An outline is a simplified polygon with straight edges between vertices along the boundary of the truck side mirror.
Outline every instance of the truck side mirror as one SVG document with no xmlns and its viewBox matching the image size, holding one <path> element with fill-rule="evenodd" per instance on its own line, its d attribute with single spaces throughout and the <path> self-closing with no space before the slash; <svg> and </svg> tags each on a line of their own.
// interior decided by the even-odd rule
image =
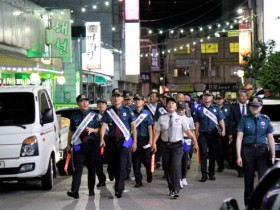
<svg viewBox="0 0 280 210">
<path fill-rule="evenodd" d="M 42 114 L 41 121 L 41 125 L 43 125 L 47 123 L 50 123 L 54 121 L 53 110 L 49 108 L 47 109 L 45 109 Z"/>
</svg>

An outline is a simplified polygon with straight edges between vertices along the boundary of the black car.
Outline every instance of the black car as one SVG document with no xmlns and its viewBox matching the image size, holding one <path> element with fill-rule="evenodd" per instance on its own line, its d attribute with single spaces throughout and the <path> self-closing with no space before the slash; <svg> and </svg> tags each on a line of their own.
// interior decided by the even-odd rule
<svg viewBox="0 0 280 210">
<path fill-rule="evenodd" d="M 280 161 L 279 161 L 272 167 L 271 167 L 261 179 L 250 198 L 248 202 L 248 207 L 247 205 L 246 210 L 279 210 L 280 208 Z M 231 198 L 224 200 L 224 201 L 220 209 L 221 210 L 239 210 L 239 208 L 238 204 L 236 200 L 232 198 Z"/>
</svg>

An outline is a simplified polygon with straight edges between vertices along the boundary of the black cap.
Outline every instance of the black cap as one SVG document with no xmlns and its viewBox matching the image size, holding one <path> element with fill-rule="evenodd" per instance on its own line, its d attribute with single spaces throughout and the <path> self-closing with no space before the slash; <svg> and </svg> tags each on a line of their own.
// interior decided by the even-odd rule
<svg viewBox="0 0 280 210">
<path fill-rule="evenodd" d="M 213 96 L 212 93 L 212 91 L 208 89 L 207 89 L 203 91 L 203 96 L 207 95 L 212 96 Z"/>
<path fill-rule="evenodd" d="M 107 105 L 107 100 L 104 98 L 100 99 L 99 100 L 98 98 L 97 103 L 106 103 Z"/>
<path fill-rule="evenodd" d="M 169 93 L 165 93 L 160 97 L 164 98 L 163 97 L 167 98 L 171 98 L 171 95 Z"/>
<path fill-rule="evenodd" d="M 144 96 L 140 94 L 135 94 L 133 99 L 136 100 L 144 100 Z"/>
<path fill-rule="evenodd" d="M 88 97 L 87 97 L 83 94 L 81 94 L 77 96 L 76 101 L 77 103 L 81 101 L 85 100 L 89 101 Z"/>
<path fill-rule="evenodd" d="M 221 95 L 216 95 L 215 99 L 223 99 L 225 98 Z"/>
<path fill-rule="evenodd" d="M 179 102 L 177 102 L 177 108 L 187 109 L 186 108 L 186 103 L 181 101 Z"/>
<path fill-rule="evenodd" d="M 166 104 L 170 101 L 172 101 L 176 103 L 176 99 L 172 97 L 168 97 L 166 100 Z"/>
<path fill-rule="evenodd" d="M 133 97 L 133 95 L 131 91 L 125 90 L 124 89 L 123 94 L 125 100 L 130 99 L 134 98 Z"/>
<path fill-rule="evenodd" d="M 263 103 L 262 99 L 256 96 L 254 96 L 250 98 L 249 101 L 249 106 L 259 107 L 263 105 Z"/>
<path fill-rule="evenodd" d="M 114 88 L 112 91 L 112 96 L 117 95 L 122 96 L 122 95 L 118 88 Z"/>
</svg>

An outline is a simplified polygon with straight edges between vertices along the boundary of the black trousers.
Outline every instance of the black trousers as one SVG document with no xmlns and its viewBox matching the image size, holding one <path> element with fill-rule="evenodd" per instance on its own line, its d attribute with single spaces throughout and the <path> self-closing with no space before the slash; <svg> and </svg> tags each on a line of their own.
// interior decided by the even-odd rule
<svg viewBox="0 0 280 210">
<path fill-rule="evenodd" d="M 165 166 L 165 172 L 168 184 L 168 187 L 170 191 L 179 191 L 180 189 L 181 169 L 181 163 L 183 152 L 183 145 L 181 141 L 180 142 L 172 144 L 168 144 L 164 142 L 161 143 L 161 152 L 163 160 L 163 162 Z"/>
<path fill-rule="evenodd" d="M 143 149 L 143 146 L 147 145 L 149 141 L 149 139 L 147 138 L 137 138 L 137 150 L 133 153 L 132 154 L 133 169 L 136 183 L 138 183 L 142 182 L 143 177 L 141 171 L 141 163 L 143 164 L 146 169 L 146 172 L 147 176 L 151 176 L 152 174 L 150 168 L 151 170 L 150 158 L 151 152 L 151 148 Z"/>
<path fill-rule="evenodd" d="M 71 191 L 74 192 L 79 192 L 79 190 L 81 182 L 81 178 L 85 161 L 87 166 L 88 172 L 88 188 L 89 190 L 93 190 L 95 186 L 95 171 L 96 159 L 97 147 L 96 145 L 98 142 L 94 140 L 90 139 L 84 143 L 84 142 L 80 144 L 80 149 L 76 152 L 73 148 L 73 161 L 75 170 L 72 176 L 72 180 Z"/>
<path fill-rule="evenodd" d="M 96 145 L 96 151 L 97 149 L 96 158 L 96 174 L 100 183 L 105 183 L 106 181 L 106 177 L 103 171 L 103 158 L 100 154 L 100 139 L 98 139 L 98 143 Z"/>
<path fill-rule="evenodd" d="M 241 151 L 242 160 L 243 164 L 244 176 L 244 185 L 245 183 L 244 201 L 246 206 L 248 204 L 248 200 L 254 189 L 254 176 L 256 169 L 258 172 L 258 179 L 260 179 L 265 173 L 270 166 L 269 159 L 269 153 L 266 145 L 258 146 L 260 147 L 255 147 L 243 145 Z"/>
<path fill-rule="evenodd" d="M 189 151 L 183 151 L 183 153 L 181 163 L 182 164 L 181 169 L 181 179 L 182 179 L 186 178 L 187 174 L 187 170 L 188 162 L 190 158 L 189 155 Z"/>
<path fill-rule="evenodd" d="M 127 174 L 127 166 L 128 156 L 131 148 L 127 148 L 123 146 L 124 140 L 125 139 L 117 141 L 113 138 L 109 138 L 108 141 L 107 145 L 108 153 L 108 166 L 113 174 L 115 178 L 115 191 L 122 191 L 124 188 L 124 184 L 125 178 Z"/>
<path fill-rule="evenodd" d="M 214 175 L 215 173 L 215 164 L 216 154 L 218 151 L 219 136 L 218 132 L 214 132 L 208 133 L 200 132 L 198 142 L 200 150 L 201 166 L 201 172 L 203 176 L 206 176 L 207 174 L 207 156 L 209 160 L 209 165 L 208 169 L 209 175 Z"/>
</svg>

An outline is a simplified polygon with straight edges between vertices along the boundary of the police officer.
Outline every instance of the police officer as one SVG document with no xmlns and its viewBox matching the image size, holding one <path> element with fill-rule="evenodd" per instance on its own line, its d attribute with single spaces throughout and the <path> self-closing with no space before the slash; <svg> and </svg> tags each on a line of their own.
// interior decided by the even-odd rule
<svg viewBox="0 0 280 210">
<path fill-rule="evenodd" d="M 85 160 L 87 165 L 88 171 L 88 182 L 89 196 L 94 196 L 95 176 L 95 168 L 97 148 L 96 144 L 98 144 L 95 134 L 99 133 L 100 124 L 97 120 L 97 115 L 94 115 L 89 109 L 89 100 L 83 93 L 76 98 L 76 101 L 80 110 L 72 114 L 70 118 L 70 126 L 69 130 L 68 137 L 67 151 L 70 152 L 71 148 L 71 143 L 73 143 L 73 149 L 72 147 L 73 155 L 73 162 L 75 170 L 73 174 L 72 179 L 71 191 L 67 191 L 67 195 L 76 199 L 79 198 L 79 190 L 81 182 L 81 177 L 83 172 L 83 168 Z M 85 125 L 80 127 L 81 129 L 77 129 L 83 121 Z M 83 132 L 78 132 L 80 130 Z"/>
<path fill-rule="evenodd" d="M 142 180 L 143 178 L 141 172 L 141 163 L 145 166 L 146 170 L 147 178 L 147 182 L 150 183 L 152 182 L 152 177 L 150 159 L 151 148 L 153 135 L 153 130 L 152 128 L 153 124 L 153 120 L 151 114 L 148 110 L 143 109 L 144 102 L 144 98 L 143 96 L 139 94 L 135 94 L 134 97 L 134 101 L 136 108 L 134 112 L 136 118 L 137 134 L 137 151 L 132 154 L 133 166 L 136 184 L 134 186 L 135 188 L 142 187 L 143 185 Z"/>
<path fill-rule="evenodd" d="M 222 172 L 224 169 L 224 160 L 228 160 L 229 148 L 229 144 L 232 138 L 231 139 L 230 133 L 231 125 L 231 121 L 229 120 L 230 116 L 230 114 L 231 106 L 224 103 L 225 101 L 223 96 L 221 95 L 216 95 L 215 101 L 217 106 L 220 108 L 223 113 L 225 117 L 224 119 L 225 127 L 225 135 L 224 137 L 220 136 L 219 149 L 216 158 L 218 165 L 218 172 Z"/>
<path fill-rule="evenodd" d="M 108 154 L 108 163 L 112 169 L 114 175 L 115 181 L 115 196 L 118 198 L 122 197 L 122 193 L 124 189 L 124 183 L 127 170 L 127 165 L 129 150 L 135 151 L 137 147 L 137 133 L 135 123 L 135 118 L 134 114 L 130 108 L 122 105 L 123 98 L 121 93 L 118 88 L 114 88 L 112 92 L 112 102 L 113 106 L 107 109 L 104 114 L 102 119 L 101 136 L 101 145 L 105 145 L 104 137 L 107 126 L 109 126 L 107 146 Z M 133 142 L 131 146 L 128 143 L 130 142 L 130 138 L 128 138 L 131 132 L 133 136 Z"/>
<path fill-rule="evenodd" d="M 179 197 L 180 184 L 181 172 L 181 163 L 183 152 L 183 131 L 192 139 L 195 146 L 197 149 L 197 142 L 190 129 L 187 122 L 185 117 L 179 116 L 176 112 L 176 100 L 173 98 L 169 98 L 165 101 L 167 102 L 167 107 L 168 113 L 161 116 L 158 121 L 155 134 L 153 140 L 153 151 L 157 151 L 157 147 L 156 143 L 160 135 L 162 140 L 161 148 L 163 161 L 166 168 L 165 169 L 167 181 L 168 182 L 169 194 L 173 199 Z"/>
<path fill-rule="evenodd" d="M 97 156 L 96 163 L 96 173 L 99 180 L 99 182 L 97 185 L 97 187 L 101 187 L 106 185 L 106 177 L 103 171 L 103 158 L 99 151 L 98 153 L 97 151 L 96 156 Z M 102 118 L 102 117 L 104 113 L 107 108 L 107 100 L 105 99 L 98 99 L 97 102 L 97 106 L 99 111 L 98 112 L 97 119 L 101 124 Z M 100 140 L 99 138 L 99 142 L 97 145 L 97 150 L 100 151 Z M 100 134 L 98 137 L 100 138 Z"/>
<path fill-rule="evenodd" d="M 244 173 L 244 179 L 245 187 L 244 198 L 245 204 L 247 207 L 249 197 L 253 191 L 254 187 L 254 178 L 255 170 L 257 170 L 259 179 L 263 176 L 271 164 L 274 164 L 275 160 L 275 145 L 273 135 L 273 128 L 269 117 L 265 115 L 260 113 L 263 105 L 262 99 L 256 96 L 252 96 L 249 101 L 249 108 L 251 113 L 244 116 L 240 121 L 237 130 L 238 130 L 237 137 L 236 145 L 237 155 L 237 162 L 238 166 L 243 167 Z M 266 137 L 268 140 L 270 155 L 268 151 Z"/>
<path fill-rule="evenodd" d="M 218 106 L 212 104 L 213 96 L 211 90 L 205 90 L 202 97 L 203 103 L 197 107 L 195 114 L 196 136 L 198 139 L 201 163 L 201 170 L 202 176 L 200 182 L 204 182 L 208 179 L 207 172 L 207 156 L 209 159 L 209 179 L 215 181 L 215 157 L 217 152 L 217 148 L 219 139 L 219 132 L 220 126 L 222 131 L 220 132 L 222 136 L 225 136 L 224 116 L 222 112 Z"/>
</svg>

